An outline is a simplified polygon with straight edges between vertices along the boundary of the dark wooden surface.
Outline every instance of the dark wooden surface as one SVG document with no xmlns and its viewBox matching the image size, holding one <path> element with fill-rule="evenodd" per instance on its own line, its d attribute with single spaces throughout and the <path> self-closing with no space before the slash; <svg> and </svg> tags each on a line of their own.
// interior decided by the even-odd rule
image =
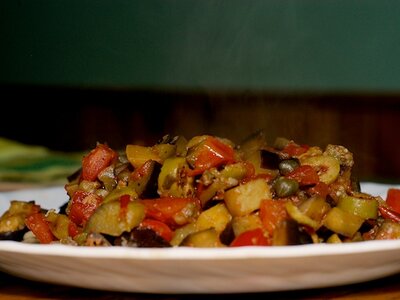
<svg viewBox="0 0 400 300">
<path fill-rule="evenodd" d="M 112 148 L 123 149 L 128 143 L 152 145 L 165 134 L 182 135 L 188 138 L 202 134 L 212 134 L 232 139 L 235 143 L 239 143 L 249 135 L 260 129 L 265 130 L 268 141 L 272 144 L 276 137 L 281 136 L 293 139 L 299 143 L 324 147 L 329 143 L 346 146 L 354 154 L 355 164 L 354 171 L 361 180 L 398 181 L 400 177 L 400 157 L 397 152 L 400 147 L 400 140 L 397 136 L 400 122 L 400 94 L 325 93 L 305 92 L 292 93 L 259 91 L 160 90 L 91 89 L 79 88 L 31 86 L 0 86 L 0 92 L 11 113 L 3 114 L 0 120 L 0 136 L 17 140 L 24 143 L 43 145 L 55 150 L 68 151 L 78 151 L 92 149 L 97 142 L 107 142 Z M 20 99 L 38 99 L 34 101 L 26 101 L 22 107 Z"/>
<path fill-rule="evenodd" d="M 216 295 L 206 294 L 199 294 L 195 295 L 183 294 L 178 295 L 172 294 L 163 295 L 159 294 L 150 294 L 128 293 L 114 292 L 77 288 L 30 281 L 12 276 L 8 274 L 0 272 L 0 300 L 27 300 L 42 299 L 51 300 L 72 299 L 77 300 L 81 299 L 116 300 L 130 299 L 135 300 L 150 300 L 155 299 L 159 300 L 190 299 L 203 299 L 206 297 L 210 299 L 231 299 L 233 294 L 220 294 Z M 278 292 L 242 294 L 243 299 L 253 298 L 272 299 L 345 299 L 349 300 L 362 299 L 400 299 L 400 274 L 399 274 L 375 280 L 357 284 L 319 289 L 313 289 Z"/>
</svg>

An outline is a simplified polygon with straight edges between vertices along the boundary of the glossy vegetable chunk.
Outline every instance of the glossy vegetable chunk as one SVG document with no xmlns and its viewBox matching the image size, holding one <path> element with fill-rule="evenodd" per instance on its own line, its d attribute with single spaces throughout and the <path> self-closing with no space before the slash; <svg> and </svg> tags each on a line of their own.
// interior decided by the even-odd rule
<svg viewBox="0 0 400 300">
<path fill-rule="evenodd" d="M 272 195 L 270 187 L 264 179 L 263 178 L 252 180 L 229 190 L 225 194 L 225 202 L 230 213 L 234 216 L 241 216 L 246 215 L 260 208 L 262 200 L 267 199 L 271 199 Z"/>
<path fill-rule="evenodd" d="M 364 219 L 376 219 L 378 215 L 378 200 L 371 198 L 364 198 L 349 196 L 343 196 L 339 201 L 337 207 L 347 212 L 352 213 Z"/>
<path fill-rule="evenodd" d="M 115 236 L 119 236 L 124 232 L 128 232 L 141 223 L 145 216 L 145 209 L 144 205 L 136 201 L 130 201 L 129 203 L 125 204 L 118 200 L 114 200 L 103 204 L 97 208 L 95 212 L 90 218 L 85 227 L 85 232 L 89 233 L 94 232 Z"/>
<path fill-rule="evenodd" d="M 352 237 L 358 231 L 362 224 L 364 220 L 360 217 L 348 212 L 341 210 L 340 208 L 334 207 L 328 213 L 325 218 L 323 223 L 326 227 L 334 232 L 342 235 L 348 237 Z"/>
<path fill-rule="evenodd" d="M 106 145 L 104 144 L 98 144 L 96 148 L 91 151 L 88 155 L 83 158 L 82 165 L 82 173 L 81 175 L 83 180 L 93 181 L 96 180 L 100 172 L 110 165 L 113 160 L 117 158 L 117 153 Z"/>
<path fill-rule="evenodd" d="M 207 229 L 200 231 L 198 231 L 189 235 L 185 238 L 181 244 L 181 246 L 196 247 L 204 248 L 213 247 L 225 247 L 225 245 L 221 243 L 218 232 L 213 228 L 209 228 L 211 229 Z"/>
</svg>

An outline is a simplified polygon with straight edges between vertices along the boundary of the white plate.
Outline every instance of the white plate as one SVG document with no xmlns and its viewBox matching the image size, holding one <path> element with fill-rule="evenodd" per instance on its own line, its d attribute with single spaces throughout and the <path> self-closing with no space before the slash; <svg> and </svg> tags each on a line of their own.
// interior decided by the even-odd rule
<svg viewBox="0 0 400 300">
<path fill-rule="evenodd" d="M 3 271 L 28 279 L 87 288 L 118 291 L 153 293 L 225 293 L 277 291 L 325 287 L 360 282 L 375 279 L 400 272 L 400 239 L 389 241 L 375 241 L 346 244 L 325 244 L 277 247 L 244 247 L 224 249 L 205 249 L 183 248 L 155 249 L 111 247 L 103 248 L 77 247 L 61 245 L 36 245 L 7 241 L 0 242 L 0 267 Z M 7 207 L 10 199 L 30 200 L 35 199 L 47 208 L 56 207 L 65 201 L 66 197 L 62 187 L 0 194 L 1 207 Z M 363 190 L 385 197 L 388 186 L 372 184 L 363 184 Z"/>
</svg>

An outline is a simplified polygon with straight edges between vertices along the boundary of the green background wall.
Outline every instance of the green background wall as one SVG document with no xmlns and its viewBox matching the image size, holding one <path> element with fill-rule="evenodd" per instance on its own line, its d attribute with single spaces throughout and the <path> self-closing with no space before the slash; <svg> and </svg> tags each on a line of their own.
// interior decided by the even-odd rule
<svg viewBox="0 0 400 300">
<path fill-rule="evenodd" d="M 289 91 L 293 90 L 325 91 L 400 92 L 400 1 L 290 1 L 232 0 L 228 1 L 188 0 L 177 1 L 159 0 L 132 1 L 38 0 L 2 0 L 0 4 L 0 84 L 31 84 L 80 87 L 174 89 L 244 89 Z"/>
</svg>

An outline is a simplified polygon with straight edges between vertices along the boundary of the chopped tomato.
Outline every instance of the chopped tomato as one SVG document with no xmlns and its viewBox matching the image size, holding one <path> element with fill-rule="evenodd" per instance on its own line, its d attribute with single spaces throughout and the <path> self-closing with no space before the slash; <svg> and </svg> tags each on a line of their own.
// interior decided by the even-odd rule
<svg viewBox="0 0 400 300">
<path fill-rule="evenodd" d="M 257 229 L 246 231 L 242 233 L 238 236 L 231 242 L 230 246 L 234 247 L 245 246 L 267 246 L 271 245 L 271 242 L 264 236 L 264 232 L 261 228 L 257 228 Z"/>
<path fill-rule="evenodd" d="M 286 153 L 292 157 L 293 156 L 298 156 L 306 152 L 309 148 L 309 146 L 305 145 L 299 145 L 293 142 L 289 142 L 286 146 L 282 151 L 282 152 Z"/>
<path fill-rule="evenodd" d="M 278 224 L 284 220 L 288 219 L 288 214 L 285 207 L 286 201 L 284 200 L 276 200 L 268 199 L 262 201 L 260 207 L 260 218 L 262 222 L 264 229 L 268 232 L 270 236 L 273 236 L 273 233 L 276 228 Z"/>
<path fill-rule="evenodd" d="M 391 209 L 400 214 L 400 189 L 393 188 L 389 188 L 387 192 L 386 202 Z"/>
<path fill-rule="evenodd" d="M 215 167 L 235 162 L 235 156 L 234 149 L 230 145 L 226 144 L 214 137 L 209 136 L 199 144 L 191 155 L 189 159 L 194 169 L 187 173 L 189 176 L 193 176 L 198 175 L 202 173 L 206 170 Z"/>
<path fill-rule="evenodd" d="M 320 196 L 324 198 L 329 194 L 329 187 L 326 183 L 322 182 L 318 182 L 315 186 L 312 186 L 312 187 L 308 189 L 308 193 L 312 195 L 316 195 Z"/>
<path fill-rule="evenodd" d="M 46 219 L 44 215 L 41 213 L 36 213 L 29 215 L 25 220 L 25 222 L 27 226 L 33 233 L 38 240 L 43 244 L 48 244 L 55 240 L 55 238 L 51 231 L 49 224 Z"/>
<path fill-rule="evenodd" d="M 303 165 L 301 166 L 300 166 L 290 173 L 285 176 L 289 179 L 293 179 L 297 181 L 298 181 L 301 186 L 310 185 L 314 185 L 320 182 L 319 177 L 317 171 L 311 166 L 307 165 Z"/>
<path fill-rule="evenodd" d="M 118 156 L 116 152 L 104 144 L 98 144 L 95 149 L 91 150 L 91 152 L 83 158 L 82 163 L 82 180 L 92 181 L 96 180 L 99 173 L 111 164 L 114 159 Z"/>
<path fill-rule="evenodd" d="M 146 208 L 146 217 L 154 219 L 160 221 L 172 226 L 178 225 L 182 225 L 190 222 L 194 220 L 197 216 L 200 209 L 200 201 L 195 198 L 185 198 L 163 197 L 165 198 L 139 200 Z"/>
<path fill-rule="evenodd" d="M 102 198 L 92 193 L 85 192 L 81 190 L 77 190 L 73 196 L 69 214 L 69 218 L 77 225 L 84 225 L 100 204 L 102 202 Z"/>
<path fill-rule="evenodd" d="M 173 236 L 173 232 L 169 227 L 168 225 L 160 221 L 152 219 L 145 219 L 140 223 L 139 228 L 144 228 L 151 229 L 165 240 L 169 242 L 172 238 Z"/>
</svg>

